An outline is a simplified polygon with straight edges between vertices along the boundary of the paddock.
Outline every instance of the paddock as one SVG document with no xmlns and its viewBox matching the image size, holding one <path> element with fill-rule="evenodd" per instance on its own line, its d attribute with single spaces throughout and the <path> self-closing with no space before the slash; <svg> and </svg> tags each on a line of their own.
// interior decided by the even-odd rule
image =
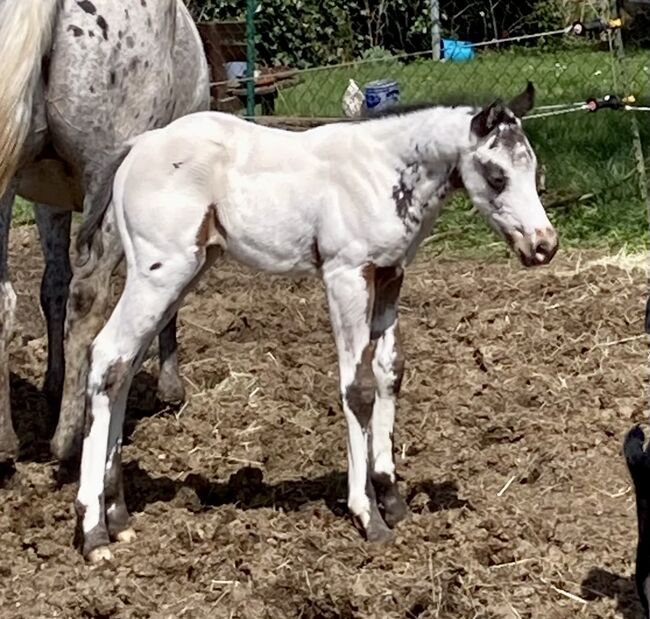
<svg viewBox="0 0 650 619">
<path fill-rule="evenodd" d="M 252 273 L 229 262 L 210 271 L 179 312 L 180 361 L 189 399 L 181 409 L 164 408 L 155 401 L 157 367 L 148 360 L 131 390 L 124 454 L 126 494 L 139 542 L 113 546 L 114 561 L 90 567 L 73 547 L 75 483 L 57 487 L 55 465 L 48 450 L 47 407 L 40 390 L 46 363 L 46 340 L 37 296 L 42 263 L 35 226 L 23 225 L 11 230 L 10 258 L 18 300 L 16 334 L 11 346 L 12 406 L 23 453 L 15 474 L 5 476 L 0 487 L 0 615 L 5 619 L 44 617 L 438 618 L 590 617 L 632 619 L 640 613 L 633 582 L 636 525 L 633 494 L 621 452 L 622 437 L 633 423 L 644 420 L 647 349 L 643 326 L 647 274 L 627 260 L 561 248 L 550 267 L 526 271 L 500 249 L 488 259 L 459 257 L 424 248 L 408 271 L 400 308 L 407 366 L 396 425 L 397 468 L 413 515 L 398 526 L 395 546 L 368 545 L 353 527 L 346 510 L 345 422 L 338 401 L 335 351 L 319 280 L 291 280 Z"/>
</svg>

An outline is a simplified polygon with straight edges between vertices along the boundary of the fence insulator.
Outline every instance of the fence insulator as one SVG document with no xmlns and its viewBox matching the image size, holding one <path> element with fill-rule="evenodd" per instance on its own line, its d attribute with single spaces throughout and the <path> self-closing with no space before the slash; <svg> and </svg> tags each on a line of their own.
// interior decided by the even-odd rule
<svg viewBox="0 0 650 619">
<path fill-rule="evenodd" d="M 592 21 L 585 22 L 577 21 L 573 23 L 570 32 L 577 36 L 585 36 L 588 34 L 599 34 L 606 31 L 621 28 L 623 24 L 621 18 L 606 20 L 602 18 L 599 18 Z"/>
<path fill-rule="evenodd" d="M 627 105 L 635 102 L 636 98 L 632 95 L 624 97 L 620 97 L 616 95 L 606 95 L 600 99 L 595 98 L 591 98 L 586 101 L 586 106 L 589 111 L 594 112 L 600 109 L 610 109 L 617 110 L 624 109 Z"/>
</svg>

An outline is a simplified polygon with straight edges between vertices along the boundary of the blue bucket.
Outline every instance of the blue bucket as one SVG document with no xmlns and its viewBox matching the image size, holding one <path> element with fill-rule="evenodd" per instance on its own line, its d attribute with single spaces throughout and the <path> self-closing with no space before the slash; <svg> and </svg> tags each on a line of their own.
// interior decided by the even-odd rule
<svg viewBox="0 0 650 619">
<path fill-rule="evenodd" d="M 391 106 L 399 102 L 400 94 L 399 85 L 396 81 L 387 79 L 371 81 L 364 86 L 364 94 L 366 107 L 368 111 L 377 111 Z"/>
<path fill-rule="evenodd" d="M 460 41 L 444 39 L 442 41 L 442 56 L 446 59 L 457 62 L 467 61 L 473 59 L 475 56 L 475 51 L 470 42 L 466 41 Z"/>
</svg>

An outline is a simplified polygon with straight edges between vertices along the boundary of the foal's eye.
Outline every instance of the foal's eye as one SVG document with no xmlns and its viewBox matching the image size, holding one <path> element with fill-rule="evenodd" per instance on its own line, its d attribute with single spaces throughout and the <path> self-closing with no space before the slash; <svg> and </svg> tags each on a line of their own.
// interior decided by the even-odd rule
<svg viewBox="0 0 650 619">
<path fill-rule="evenodd" d="M 507 177 L 505 171 L 500 166 L 493 164 L 487 164 L 485 167 L 485 179 L 489 186 L 497 193 L 503 192 L 507 184 Z"/>
</svg>

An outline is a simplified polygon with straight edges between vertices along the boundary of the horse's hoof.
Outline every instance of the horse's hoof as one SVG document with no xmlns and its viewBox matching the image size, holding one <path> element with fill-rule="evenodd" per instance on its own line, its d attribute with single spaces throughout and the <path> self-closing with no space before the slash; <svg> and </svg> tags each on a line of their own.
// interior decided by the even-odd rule
<svg viewBox="0 0 650 619">
<path fill-rule="evenodd" d="M 136 533 L 132 527 L 127 528 L 121 531 L 115 535 L 115 541 L 123 543 L 130 543 L 134 541 L 137 537 Z"/>
<path fill-rule="evenodd" d="M 395 493 L 388 497 L 384 497 L 383 505 L 384 507 L 384 519 L 386 523 L 390 528 L 394 528 L 397 524 L 408 516 L 409 512 L 408 506 L 404 499 L 399 494 Z"/>
<path fill-rule="evenodd" d="M 170 405 L 182 403 L 185 399 L 185 389 L 181 378 L 178 376 L 160 375 L 157 388 L 157 396 L 161 403 L 168 404 Z"/>
<path fill-rule="evenodd" d="M 19 454 L 19 442 L 17 437 L 13 430 L 0 438 L 0 464 L 8 464 L 14 462 L 17 458 Z"/>
<path fill-rule="evenodd" d="M 366 537 L 368 542 L 379 544 L 385 544 L 393 542 L 395 538 L 395 535 L 391 529 L 382 521 L 381 525 L 370 523 L 366 530 Z"/>
<path fill-rule="evenodd" d="M 395 538 L 393 531 L 389 528 L 376 507 L 371 508 L 370 519 L 365 529 L 365 534 L 368 542 L 382 544 L 392 542 Z"/>
<path fill-rule="evenodd" d="M 113 559 L 112 554 L 108 546 L 99 546 L 88 553 L 86 558 L 89 563 L 95 564 L 99 563 L 103 561 L 109 561 Z"/>
</svg>

